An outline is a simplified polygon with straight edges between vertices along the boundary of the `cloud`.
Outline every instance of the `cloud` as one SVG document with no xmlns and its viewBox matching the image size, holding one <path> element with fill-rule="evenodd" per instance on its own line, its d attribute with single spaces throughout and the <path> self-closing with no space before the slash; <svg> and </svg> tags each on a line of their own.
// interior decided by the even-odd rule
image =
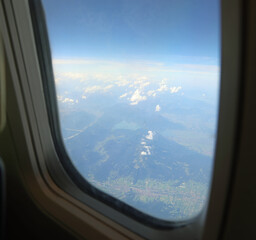
<svg viewBox="0 0 256 240">
<path fill-rule="evenodd" d="M 104 89 L 104 91 L 106 91 L 114 87 L 115 86 L 111 84 L 111 85 L 106 86 Z"/>
<path fill-rule="evenodd" d="M 130 79 L 134 79 L 130 82 L 129 87 L 132 88 L 132 87 L 142 90 L 149 85 L 150 85 L 150 81 L 148 81 L 148 77 L 146 76 L 136 76 L 136 73 L 135 76 L 130 76 Z"/>
<path fill-rule="evenodd" d="M 124 73 L 128 75 L 132 68 L 134 73 L 139 72 L 142 74 L 138 80 L 145 81 L 149 74 L 157 75 L 159 76 L 165 73 L 182 73 L 202 75 L 214 75 L 219 74 L 221 68 L 217 65 L 203 64 L 174 64 L 159 62 L 139 61 L 135 60 L 125 61 L 115 61 L 100 59 L 69 58 L 54 58 L 53 61 L 54 68 L 66 71 L 68 69 L 75 69 L 79 68 L 82 72 L 86 68 L 87 72 L 103 72 L 123 74 Z M 184 63 L 189 62 L 187 58 L 180 56 L 183 60 Z M 200 62 L 206 63 L 206 59 L 201 58 Z M 190 59 L 191 62 L 196 62 L 192 59 Z M 175 62 L 182 62 L 180 58 L 180 60 Z M 177 57 L 174 58 L 177 60 Z"/>
<path fill-rule="evenodd" d="M 57 95 L 57 100 L 63 103 L 68 103 L 75 104 L 73 103 L 78 103 L 80 102 L 76 99 L 77 100 L 70 98 L 66 97 L 64 98 L 63 96 Z"/>
<path fill-rule="evenodd" d="M 191 64 L 173 64 L 173 61 L 162 63 L 132 60 L 120 61 L 112 61 L 101 59 L 81 59 L 73 58 L 53 59 L 56 85 L 62 90 L 69 89 L 72 91 L 81 92 L 80 95 L 88 95 L 100 91 L 105 92 L 113 90 L 111 89 L 119 90 L 118 98 L 124 98 L 129 96 L 128 102 L 132 105 L 136 105 L 141 101 L 158 96 L 164 93 L 174 94 L 178 92 L 181 93 L 181 87 L 184 88 L 199 88 L 205 91 L 211 87 L 211 89 L 218 87 L 219 79 L 219 67 L 215 65 Z M 124 94 L 132 90 L 132 93 Z M 178 63 L 182 63 L 182 61 L 175 61 Z M 118 91 L 113 92 L 115 95 Z M 132 87 L 129 90 L 128 86 Z"/>
<path fill-rule="evenodd" d="M 151 84 L 150 83 L 150 82 L 143 82 L 145 83 L 140 83 L 140 87 L 139 85 L 140 89 L 146 88 L 145 87 Z"/>
<path fill-rule="evenodd" d="M 106 86 L 102 86 L 96 85 L 87 87 L 84 89 L 84 93 L 94 93 L 98 91 L 103 91 L 105 92 L 109 90 L 115 86 L 112 84 L 111 84 Z"/>
<path fill-rule="evenodd" d="M 115 84 L 120 87 L 123 86 L 125 86 L 129 84 L 131 82 L 127 80 L 127 78 L 121 75 L 119 76 L 118 76 L 116 81 Z"/>
<path fill-rule="evenodd" d="M 147 97 L 145 96 L 141 96 L 140 93 L 141 93 L 139 89 L 137 89 L 133 94 L 130 99 L 131 103 L 131 105 L 135 105 L 139 103 L 141 101 L 143 101 L 147 99 Z"/>
<path fill-rule="evenodd" d="M 57 99 L 58 101 L 62 101 L 63 99 L 63 97 L 59 95 L 57 95 Z"/>
<path fill-rule="evenodd" d="M 142 150 L 141 155 L 151 155 L 150 148 L 152 147 L 148 146 L 144 146 L 144 147 L 146 150 L 147 151 L 143 151 Z"/>
<path fill-rule="evenodd" d="M 91 78 L 86 74 L 78 72 L 64 72 L 54 71 L 54 74 L 55 84 L 58 86 L 65 84 L 65 85 L 69 85 L 71 86 L 71 90 L 74 85 L 82 85 L 80 84 L 87 81 Z"/>
<path fill-rule="evenodd" d="M 159 85 L 159 88 L 155 90 L 149 90 L 147 93 L 148 96 L 153 96 L 154 98 L 157 94 L 157 92 L 161 92 L 168 91 L 169 89 L 169 88 L 166 83 L 167 79 L 165 79 L 167 78 L 163 79 Z"/>
<path fill-rule="evenodd" d="M 151 147 L 146 145 L 146 140 L 145 142 L 144 138 L 141 139 L 141 144 L 144 148 L 145 150 L 141 152 L 141 155 L 151 155 L 150 148 L 151 150 Z M 153 138 L 153 133 L 152 131 L 148 131 L 148 136 L 147 134 L 146 138 L 152 140 Z"/>
<path fill-rule="evenodd" d="M 84 90 L 84 93 L 95 93 L 97 91 L 102 90 L 102 87 L 98 86 L 94 85 L 96 86 L 88 87 Z"/>
<path fill-rule="evenodd" d="M 173 86 L 175 87 L 171 87 L 170 90 L 170 91 L 173 95 L 173 93 L 177 93 L 178 91 L 182 89 L 182 87 L 181 86 L 177 87 Z"/>
<path fill-rule="evenodd" d="M 156 105 L 155 110 L 157 112 L 159 112 L 161 109 L 160 105 Z"/>
<path fill-rule="evenodd" d="M 216 65 L 212 65 L 194 64 L 177 64 L 175 65 L 176 69 L 178 69 L 183 70 L 192 73 L 203 73 L 207 74 L 212 73 L 218 73 L 220 71 L 220 67 Z"/>
<path fill-rule="evenodd" d="M 152 131 L 148 131 L 148 135 L 146 135 L 146 139 L 151 140 L 153 140 L 153 135 L 154 135 Z"/>
<path fill-rule="evenodd" d="M 54 77 L 55 83 L 56 84 L 58 84 L 61 80 L 61 78 L 56 76 Z"/>
<path fill-rule="evenodd" d="M 177 87 L 174 86 L 174 87 L 169 88 L 167 84 L 166 83 L 167 79 L 163 79 L 159 85 L 159 88 L 155 90 L 149 90 L 147 93 L 148 96 L 152 96 L 155 97 L 158 93 L 156 92 L 164 92 L 170 90 L 171 93 L 176 93 L 181 89 L 183 88 L 181 86 Z M 156 111 L 158 111 L 161 109 L 157 110 L 156 108 Z"/>
<path fill-rule="evenodd" d="M 73 99 L 69 98 L 65 97 L 67 98 L 63 98 L 62 96 L 59 96 L 58 99 L 60 101 L 63 103 L 76 103 L 74 102 L 78 103 Z"/>
<path fill-rule="evenodd" d="M 147 76 L 139 76 L 137 77 L 136 78 L 135 84 L 136 83 L 140 83 L 145 81 L 149 79 L 148 78 Z"/>
<path fill-rule="evenodd" d="M 70 98 L 63 98 L 65 99 L 61 101 L 64 103 L 69 102 L 71 103 L 74 103 L 74 100 Z"/>
<path fill-rule="evenodd" d="M 118 98 L 123 98 L 127 96 L 128 94 L 129 93 L 125 93 L 123 94 Z"/>
<path fill-rule="evenodd" d="M 155 91 L 163 92 L 161 91 L 168 91 L 168 89 L 169 89 L 167 85 L 167 81 L 168 79 L 167 78 L 163 78 L 159 85 L 161 86 Z"/>
<path fill-rule="evenodd" d="M 124 65 L 124 63 L 116 61 L 103 60 L 97 59 L 93 59 L 75 58 L 70 58 L 56 59 L 56 58 L 51 62 L 55 65 L 100 65 L 116 65 L 114 66 L 120 65 L 120 66 Z"/>
<path fill-rule="evenodd" d="M 83 73 L 77 72 L 65 72 L 61 73 L 55 73 L 55 79 L 58 78 L 59 80 L 64 78 L 70 80 L 70 79 L 74 80 L 78 79 L 81 80 L 85 80 L 88 76 L 88 75 Z"/>
<path fill-rule="evenodd" d="M 172 65 L 165 65 L 154 67 L 149 67 L 146 69 L 144 69 L 148 71 L 147 72 L 162 74 L 160 73 L 184 73 L 188 74 L 205 75 L 214 75 L 219 74 L 220 69 L 219 66 L 215 65 L 211 65 L 195 64 L 174 64 Z"/>
<path fill-rule="evenodd" d="M 163 78 L 160 84 L 163 85 L 167 83 L 168 79 L 167 78 Z"/>
<path fill-rule="evenodd" d="M 88 98 L 84 95 L 80 98 L 84 99 Z"/>
<path fill-rule="evenodd" d="M 93 60 L 77 59 L 53 59 L 53 64 L 58 65 L 56 64 L 67 65 L 65 64 L 71 65 L 76 64 L 74 65 L 81 64 L 94 64 L 97 62 Z"/>
<path fill-rule="evenodd" d="M 151 155 L 150 149 L 152 148 L 149 146 L 144 146 L 145 150 L 146 148 L 147 155 Z"/>
<path fill-rule="evenodd" d="M 168 86 L 166 85 L 161 85 L 159 89 L 157 89 L 157 91 L 162 92 L 163 91 L 167 91 L 168 90 Z"/>
<path fill-rule="evenodd" d="M 155 97 L 157 95 L 156 90 L 149 90 L 147 93 L 148 96 L 152 96 Z"/>
</svg>

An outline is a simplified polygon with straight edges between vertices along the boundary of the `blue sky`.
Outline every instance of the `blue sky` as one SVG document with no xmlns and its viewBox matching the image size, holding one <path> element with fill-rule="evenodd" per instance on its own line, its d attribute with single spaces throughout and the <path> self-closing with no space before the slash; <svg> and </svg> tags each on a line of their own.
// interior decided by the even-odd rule
<svg viewBox="0 0 256 240">
<path fill-rule="evenodd" d="M 120 61 L 134 59 L 154 61 L 174 62 L 178 63 L 213 64 L 219 64 L 219 42 L 220 38 L 219 31 L 219 1 L 207 0 L 96 0 L 43 0 L 44 5 L 46 12 L 51 41 L 53 58 L 91 58 L 117 60 Z"/>
<path fill-rule="evenodd" d="M 46 16 L 51 46 L 54 69 L 56 73 L 91 74 L 95 79 L 95 75 L 101 74 L 113 79 L 121 75 L 129 78 L 131 73 L 161 81 L 164 77 L 176 84 L 189 87 L 196 87 L 200 86 L 205 89 L 209 89 L 214 92 L 218 92 L 220 56 L 220 10 L 219 1 L 209 0 L 71 0 L 43 0 Z"/>
</svg>

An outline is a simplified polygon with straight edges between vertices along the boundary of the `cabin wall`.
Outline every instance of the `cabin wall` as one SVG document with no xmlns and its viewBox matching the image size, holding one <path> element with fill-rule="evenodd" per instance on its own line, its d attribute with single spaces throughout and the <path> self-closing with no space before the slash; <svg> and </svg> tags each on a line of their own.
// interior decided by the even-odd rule
<svg viewBox="0 0 256 240">
<path fill-rule="evenodd" d="M 29 195 L 23 183 L 21 172 L 19 166 L 19 157 L 16 150 L 15 142 L 15 138 L 22 139 L 22 132 L 14 132 L 10 124 L 10 112 L 16 111 L 18 112 L 14 103 L 14 99 L 12 82 L 10 78 L 10 74 L 7 70 L 7 123 L 3 131 L 0 135 L 0 155 L 4 161 L 6 177 L 6 218 L 5 225 L 6 226 L 5 235 L 6 239 L 22 239 L 20 238 L 29 239 L 74 239 L 74 237 L 43 212 L 42 210 L 38 208 Z M 17 125 L 20 125 L 19 119 L 16 119 Z M 26 149 L 24 147 L 24 152 L 23 156 L 25 156 Z"/>
<path fill-rule="evenodd" d="M 256 158 L 256 149 L 255 145 L 256 141 L 256 25 L 256 1 L 254 0 L 244 1 L 245 7 L 244 26 L 245 28 L 243 42 L 243 57 L 242 90 L 243 98 L 241 104 L 241 124 L 239 129 L 240 133 L 238 141 L 238 154 L 233 176 L 233 184 L 232 184 L 229 198 L 230 200 L 227 205 L 227 215 L 223 227 L 223 239 L 256 239 Z"/>
</svg>

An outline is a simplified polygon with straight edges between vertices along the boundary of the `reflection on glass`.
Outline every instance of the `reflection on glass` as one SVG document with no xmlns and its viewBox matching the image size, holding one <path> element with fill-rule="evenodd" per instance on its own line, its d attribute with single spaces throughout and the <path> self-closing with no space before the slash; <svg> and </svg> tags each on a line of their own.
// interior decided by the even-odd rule
<svg viewBox="0 0 256 240">
<path fill-rule="evenodd" d="M 207 196 L 214 153 L 218 106 L 219 76 L 219 1 L 193 0 L 189 1 L 117 0 L 102 1 L 82 0 L 73 1 L 61 0 L 43 0 L 50 38 L 62 133 L 68 154 L 74 165 L 85 178 L 94 186 L 147 214 L 165 220 L 184 220 L 197 215 L 203 207 Z"/>
</svg>

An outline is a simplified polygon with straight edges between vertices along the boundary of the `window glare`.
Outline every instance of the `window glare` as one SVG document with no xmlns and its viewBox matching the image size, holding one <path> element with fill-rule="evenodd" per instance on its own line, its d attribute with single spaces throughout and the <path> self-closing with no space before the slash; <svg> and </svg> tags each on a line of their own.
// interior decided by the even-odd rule
<svg viewBox="0 0 256 240">
<path fill-rule="evenodd" d="M 220 10 L 219 1 L 187 0 L 174 1 L 166 0 L 157 1 L 153 0 L 78 0 L 74 1 L 64 0 L 43 0 L 52 54 L 53 65 L 62 135 L 67 152 L 74 166 L 89 183 L 108 194 L 141 211 L 159 219 L 171 221 L 186 220 L 199 214 L 207 199 L 214 156 L 218 109 L 220 58 Z"/>
</svg>

